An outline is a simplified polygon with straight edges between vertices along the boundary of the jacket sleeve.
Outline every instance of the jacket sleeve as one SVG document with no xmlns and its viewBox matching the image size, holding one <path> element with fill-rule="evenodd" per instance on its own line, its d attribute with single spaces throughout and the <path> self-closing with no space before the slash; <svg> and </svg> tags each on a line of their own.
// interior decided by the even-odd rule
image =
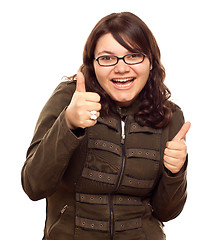
<svg viewBox="0 0 210 240">
<path fill-rule="evenodd" d="M 38 200 L 49 196 L 54 192 L 62 177 L 74 151 L 80 143 L 82 137 L 77 137 L 72 131 L 68 129 L 65 119 L 65 109 L 69 104 L 75 88 L 75 83 L 62 82 L 55 90 L 43 109 L 39 117 L 31 144 L 27 152 L 27 158 L 21 173 L 23 189 L 32 200 Z"/>
<path fill-rule="evenodd" d="M 187 155 L 185 163 L 183 167 L 178 174 L 172 174 L 169 170 L 165 168 L 163 164 L 162 165 L 161 175 L 160 180 L 153 194 L 151 203 L 154 212 L 153 213 L 160 221 L 165 222 L 170 220 L 178 216 L 184 207 L 185 201 L 186 203 L 187 193 L 186 191 L 187 185 L 186 171 L 187 167 L 188 157 Z M 165 139 L 163 140 L 164 144 L 168 141 L 172 140 L 173 138 L 178 132 L 184 123 L 184 119 L 182 111 L 177 107 L 177 109 L 174 113 L 171 121 L 166 130 L 167 134 L 165 135 Z M 164 152 L 165 147 L 162 151 Z M 163 159 L 163 152 L 162 157 Z"/>
</svg>

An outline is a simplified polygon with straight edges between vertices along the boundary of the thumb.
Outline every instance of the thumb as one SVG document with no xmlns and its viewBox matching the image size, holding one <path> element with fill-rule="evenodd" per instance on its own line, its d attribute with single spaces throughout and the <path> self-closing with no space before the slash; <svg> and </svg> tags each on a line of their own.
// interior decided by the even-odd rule
<svg viewBox="0 0 210 240">
<path fill-rule="evenodd" d="M 77 75 L 77 76 L 76 91 L 81 92 L 86 92 L 85 81 L 84 74 L 83 76 L 82 72 L 78 72 Z"/>
<path fill-rule="evenodd" d="M 173 139 L 173 140 L 178 141 L 183 140 L 185 137 L 187 133 L 191 126 L 191 123 L 189 122 L 185 122 L 187 123 L 184 123 L 180 130 L 177 134 Z"/>
</svg>

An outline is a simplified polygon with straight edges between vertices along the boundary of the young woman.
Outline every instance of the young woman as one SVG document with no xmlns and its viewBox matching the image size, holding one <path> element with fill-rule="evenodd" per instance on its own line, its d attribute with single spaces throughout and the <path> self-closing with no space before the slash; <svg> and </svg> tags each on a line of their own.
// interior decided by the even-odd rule
<svg viewBox="0 0 210 240">
<path fill-rule="evenodd" d="M 155 39 L 148 27 L 138 17 L 131 13 L 125 12 L 106 16 L 95 26 L 87 40 L 84 50 L 83 63 L 78 74 L 61 83 L 56 89 L 44 107 L 38 120 L 32 141 L 27 153 L 27 159 L 22 170 L 22 182 L 24 190 L 32 200 L 47 199 L 47 214 L 43 240 L 82 240 L 87 239 L 96 240 L 160 240 L 165 239 L 162 222 L 175 218 L 183 209 L 186 199 L 186 178 L 187 152 L 184 138 L 190 126 L 189 122 L 185 123 L 181 109 L 169 100 L 170 92 L 164 84 L 165 72 L 160 60 L 160 52 Z"/>
</svg>

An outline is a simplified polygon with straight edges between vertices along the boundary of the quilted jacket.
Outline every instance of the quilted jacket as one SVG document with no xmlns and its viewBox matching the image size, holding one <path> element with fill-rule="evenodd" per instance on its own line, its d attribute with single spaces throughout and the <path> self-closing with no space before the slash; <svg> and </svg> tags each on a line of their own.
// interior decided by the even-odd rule
<svg viewBox="0 0 210 240">
<path fill-rule="evenodd" d="M 163 164 L 163 154 L 167 141 L 172 140 L 184 123 L 184 119 L 181 109 L 177 107 L 168 126 L 163 129 L 155 129 L 138 125 L 134 119 L 134 114 L 137 110 L 135 102 L 132 106 L 125 108 L 114 107 L 115 111 L 111 117 L 99 117 L 96 125 L 85 129 L 79 129 L 72 131 L 68 129 L 65 119 L 65 109 L 69 104 L 75 89 L 75 81 L 67 81 L 59 84 L 44 107 L 38 119 L 33 138 L 27 153 L 27 158 L 22 170 L 22 183 L 24 190 L 32 200 L 46 199 L 46 221 L 43 240 L 82 240 L 86 239 L 97 240 L 161 240 L 165 239 L 162 222 L 175 218 L 183 209 L 186 199 L 186 169 L 187 161 L 181 172 L 175 175 L 166 170 Z"/>
</svg>

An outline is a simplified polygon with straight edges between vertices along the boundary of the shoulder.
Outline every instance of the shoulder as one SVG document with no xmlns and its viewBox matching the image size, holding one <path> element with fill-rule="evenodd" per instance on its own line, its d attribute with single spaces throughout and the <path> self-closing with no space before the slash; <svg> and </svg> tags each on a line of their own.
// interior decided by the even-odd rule
<svg viewBox="0 0 210 240">
<path fill-rule="evenodd" d="M 177 121 L 175 122 L 180 121 L 184 121 L 184 115 L 182 110 L 181 107 L 175 104 L 174 103 L 174 108 L 172 114 L 172 120 L 170 121 Z"/>
<path fill-rule="evenodd" d="M 64 78 L 62 82 L 60 82 L 60 83 L 55 89 L 53 93 L 53 94 L 57 92 L 74 92 L 76 88 L 76 79 L 72 78 Z"/>
<path fill-rule="evenodd" d="M 75 92 L 76 86 L 76 81 L 72 79 L 73 80 L 65 80 L 59 83 L 59 84 L 55 89 L 51 95 L 47 103 L 52 102 L 60 102 L 66 105 L 67 104 L 69 103 L 72 97 L 74 92 Z"/>
<path fill-rule="evenodd" d="M 75 81 L 73 80 L 67 80 L 60 82 L 60 83 L 55 89 L 44 106 L 41 112 L 41 115 L 50 115 L 57 116 L 62 112 L 64 108 L 68 106 L 75 91 L 76 87 Z"/>
</svg>

